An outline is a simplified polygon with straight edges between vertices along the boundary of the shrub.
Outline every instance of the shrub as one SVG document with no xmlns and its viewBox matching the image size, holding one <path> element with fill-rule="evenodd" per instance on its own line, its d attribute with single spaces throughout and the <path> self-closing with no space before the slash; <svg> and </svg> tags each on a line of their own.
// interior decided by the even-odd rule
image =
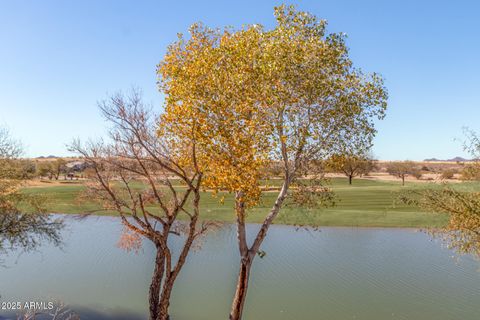
<svg viewBox="0 0 480 320">
<path fill-rule="evenodd" d="M 444 179 L 450 179 L 454 178 L 454 174 L 456 173 L 455 170 L 451 169 L 446 169 L 448 170 L 443 171 L 441 175 L 441 178 Z"/>
<path fill-rule="evenodd" d="M 422 174 L 420 170 L 414 170 L 411 172 L 412 176 L 414 176 L 417 180 L 420 179 L 422 176 Z"/>
<path fill-rule="evenodd" d="M 464 180 L 480 180 L 480 165 L 476 164 L 472 164 L 465 166 L 461 173 L 461 179 Z"/>
</svg>

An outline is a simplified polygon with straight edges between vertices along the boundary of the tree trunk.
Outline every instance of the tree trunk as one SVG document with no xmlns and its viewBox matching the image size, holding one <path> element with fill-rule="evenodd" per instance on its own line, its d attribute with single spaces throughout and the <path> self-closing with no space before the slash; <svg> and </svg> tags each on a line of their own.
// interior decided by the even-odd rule
<svg viewBox="0 0 480 320">
<path fill-rule="evenodd" d="M 288 177 L 284 182 L 281 190 L 270 212 L 265 219 L 249 250 L 246 239 L 245 219 L 245 207 L 242 201 L 242 193 L 236 193 L 237 234 L 238 242 L 241 260 L 235 295 L 233 300 L 229 320 L 238 320 L 242 319 L 242 315 L 247 293 L 250 272 L 253 261 L 263 241 L 267 234 L 269 228 L 275 218 L 278 214 L 283 203 L 287 195 L 288 188 L 291 181 Z"/>
<path fill-rule="evenodd" d="M 200 194 L 198 189 L 196 189 L 193 204 L 195 213 L 190 220 L 188 234 L 175 266 L 172 270 L 171 257 L 168 248 L 166 253 L 162 251 L 162 255 L 167 257 L 163 262 L 165 277 L 161 291 L 160 298 L 156 300 L 158 303 L 156 320 L 170 320 L 169 312 L 170 300 L 174 284 L 178 276 L 186 261 L 186 260 L 196 236 L 196 226 L 199 215 Z"/>
<path fill-rule="evenodd" d="M 349 175 L 348 179 L 349 177 L 349 185 L 352 185 L 353 176 L 351 175 Z"/>
<path fill-rule="evenodd" d="M 406 185 L 405 184 L 405 176 L 402 176 L 402 186 Z"/>
<path fill-rule="evenodd" d="M 241 261 L 236 290 L 234 298 L 232 303 L 231 310 L 229 318 L 231 320 L 240 320 L 242 317 L 243 310 L 246 298 L 251 267 L 253 259 L 246 258 Z"/>
<path fill-rule="evenodd" d="M 154 271 L 153 273 L 149 291 L 149 302 L 150 320 L 156 320 L 159 314 L 159 300 L 161 285 L 162 280 L 164 272 L 164 256 L 160 246 L 157 246 L 157 250 Z"/>
<path fill-rule="evenodd" d="M 173 283 L 169 285 L 163 287 L 162 297 L 159 306 L 159 311 L 156 319 L 154 320 L 168 320 L 170 319 L 169 314 L 169 310 L 170 298 L 173 285 Z"/>
</svg>

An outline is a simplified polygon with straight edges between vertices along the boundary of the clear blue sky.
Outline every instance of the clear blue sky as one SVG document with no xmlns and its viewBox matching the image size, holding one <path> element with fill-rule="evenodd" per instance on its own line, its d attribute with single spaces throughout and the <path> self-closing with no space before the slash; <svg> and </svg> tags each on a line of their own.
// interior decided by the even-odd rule
<svg viewBox="0 0 480 320">
<path fill-rule="evenodd" d="M 128 89 L 133 85 L 142 88 L 148 101 L 160 109 L 163 97 L 156 91 L 155 67 L 162 57 L 168 44 L 174 41 L 178 32 L 185 32 L 192 23 L 201 21 L 210 26 L 237 26 L 250 23 L 259 23 L 269 27 L 274 24 L 273 6 L 282 3 L 278 1 L 80 1 L 14 1 L 0 0 L 0 124 L 8 127 L 13 134 L 25 143 L 27 156 L 68 154 L 65 146 L 73 137 L 88 138 L 104 134 L 104 123 L 97 110 L 96 101 L 115 91 Z M 329 31 L 346 32 L 353 62 L 366 71 L 377 71 L 385 77 L 390 96 L 387 118 L 378 125 L 378 135 L 375 141 L 374 153 L 378 158 L 387 160 L 402 159 L 420 160 L 429 157 L 446 158 L 465 155 L 461 147 L 462 131 L 463 125 L 480 132 L 480 21 L 478 17 L 480 6 L 478 1 L 330 1 L 287 1 L 329 21 Z"/>
</svg>

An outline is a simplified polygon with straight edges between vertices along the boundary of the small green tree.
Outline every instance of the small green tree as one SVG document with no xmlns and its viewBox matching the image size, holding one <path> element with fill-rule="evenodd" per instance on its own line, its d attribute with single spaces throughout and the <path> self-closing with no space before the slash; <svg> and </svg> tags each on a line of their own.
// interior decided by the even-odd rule
<svg viewBox="0 0 480 320">
<path fill-rule="evenodd" d="M 366 156 L 356 155 L 348 155 L 336 154 L 329 158 L 327 162 L 327 169 L 334 172 L 339 172 L 347 176 L 350 185 L 352 185 L 353 179 L 354 177 L 361 176 L 368 174 L 374 168 L 374 164 L 373 160 Z"/>
<path fill-rule="evenodd" d="M 36 174 L 41 178 L 46 177 L 50 180 L 54 179 L 53 178 L 53 176 L 51 172 L 53 171 L 53 169 L 50 161 L 40 161 L 42 162 L 37 162 L 36 169 Z"/>
<path fill-rule="evenodd" d="M 66 173 L 67 171 L 66 162 L 63 158 L 59 158 L 52 161 L 49 161 L 51 160 L 39 162 L 37 165 L 37 173 L 40 177 L 44 177 L 46 176 L 51 180 L 53 179 L 58 180 L 61 175 Z"/>
<path fill-rule="evenodd" d="M 392 162 L 387 165 L 387 172 L 391 175 L 395 176 L 401 179 L 402 179 L 402 186 L 406 185 L 405 184 L 405 178 L 409 175 L 411 175 L 418 179 L 421 177 L 421 173 L 416 164 L 412 161 L 403 161 L 401 162 Z"/>
<path fill-rule="evenodd" d="M 51 173 L 55 180 L 58 180 L 61 174 L 65 173 L 66 167 L 66 162 L 64 159 L 58 158 L 60 159 L 57 159 L 50 164 L 52 164 L 51 169 Z"/>
</svg>

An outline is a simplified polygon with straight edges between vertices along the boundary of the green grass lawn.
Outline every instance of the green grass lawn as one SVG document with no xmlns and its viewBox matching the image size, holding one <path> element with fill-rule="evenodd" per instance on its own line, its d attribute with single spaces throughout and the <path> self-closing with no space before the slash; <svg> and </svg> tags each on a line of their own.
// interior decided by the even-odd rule
<svg viewBox="0 0 480 320">
<path fill-rule="evenodd" d="M 345 178 L 332 179 L 330 183 L 336 195 L 336 206 L 328 208 L 310 209 L 294 206 L 285 206 L 275 223 L 286 224 L 329 226 L 397 227 L 431 227 L 440 226 L 446 223 L 447 219 L 446 215 L 421 212 L 416 208 L 396 203 L 399 192 L 407 189 L 432 187 L 432 184 L 420 183 L 409 183 L 404 187 L 398 182 L 375 181 L 360 179 L 356 179 L 351 187 Z M 91 202 L 77 200 L 78 196 L 85 187 L 80 184 L 67 184 L 60 186 L 30 187 L 23 191 L 29 193 L 45 194 L 49 199 L 48 212 L 59 213 L 75 214 L 98 210 L 100 206 Z M 230 222 L 234 220 L 233 205 L 233 199 L 231 195 L 226 194 L 224 204 L 219 203 L 219 198 L 212 197 L 211 193 L 204 193 L 202 197 L 202 219 L 209 220 L 218 220 Z M 276 198 L 277 192 L 266 192 L 263 196 L 261 203 L 249 211 L 248 222 L 261 222 Z M 454 186 L 466 191 L 480 190 L 480 183 L 461 183 Z M 98 211 L 94 214 L 113 214 L 115 213 Z"/>
</svg>

